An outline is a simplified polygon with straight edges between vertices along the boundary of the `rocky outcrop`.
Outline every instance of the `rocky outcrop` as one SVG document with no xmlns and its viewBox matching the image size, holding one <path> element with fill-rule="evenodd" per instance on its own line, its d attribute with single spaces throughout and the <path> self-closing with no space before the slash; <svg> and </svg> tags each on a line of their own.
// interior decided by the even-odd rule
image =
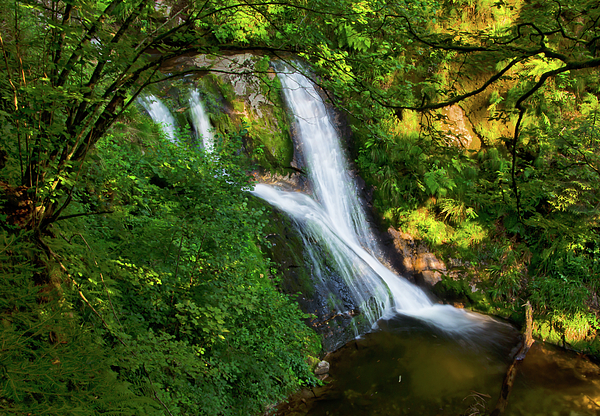
<svg viewBox="0 0 600 416">
<path fill-rule="evenodd" d="M 441 110 L 442 114 L 446 115 L 446 124 L 450 134 L 449 136 L 455 140 L 456 144 L 467 149 L 479 149 L 481 145 L 480 140 L 474 131 L 470 121 L 463 110 L 459 105 L 455 104 L 446 108 L 446 109 Z"/>
<path fill-rule="evenodd" d="M 438 283 L 447 272 L 446 265 L 434 255 L 424 243 L 415 239 L 409 234 L 390 227 L 387 234 L 392 237 L 395 250 L 401 258 L 403 273 L 408 278 L 413 278 L 416 283 L 422 286 L 431 287 Z"/>
<path fill-rule="evenodd" d="M 330 366 L 329 362 L 325 361 L 320 361 L 317 365 L 316 370 L 315 368 L 314 372 L 318 379 L 322 381 L 329 377 Z"/>
</svg>

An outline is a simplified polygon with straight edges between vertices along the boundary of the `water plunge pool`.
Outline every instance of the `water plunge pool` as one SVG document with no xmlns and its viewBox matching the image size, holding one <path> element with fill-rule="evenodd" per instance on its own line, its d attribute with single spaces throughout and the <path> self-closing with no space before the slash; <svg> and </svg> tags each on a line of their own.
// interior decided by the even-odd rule
<svg viewBox="0 0 600 416">
<path fill-rule="evenodd" d="M 476 339 L 454 338 L 417 320 L 398 315 L 390 319 L 380 321 L 378 329 L 328 355 L 331 366 L 329 383 L 294 396 L 288 404 L 280 404 L 277 415 L 295 416 L 414 415 L 432 416 L 489 415 L 495 407 L 507 368 L 511 364 L 513 350 L 517 343 L 517 334 L 503 325 L 493 329 Z M 537 341 L 520 364 L 516 380 L 508 401 L 507 416 L 535 415 L 558 416 L 600 415 L 600 367 L 583 356 Z"/>
</svg>

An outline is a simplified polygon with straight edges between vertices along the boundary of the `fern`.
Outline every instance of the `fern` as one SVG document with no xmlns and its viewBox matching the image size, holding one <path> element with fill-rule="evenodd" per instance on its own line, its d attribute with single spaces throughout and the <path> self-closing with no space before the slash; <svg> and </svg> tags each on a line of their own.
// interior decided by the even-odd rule
<svg viewBox="0 0 600 416">
<path fill-rule="evenodd" d="M 473 219 L 477 218 L 477 213 L 471 207 L 467 207 L 464 202 L 449 198 L 442 198 L 437 201 L 446 219 L 455 224 L 458 224 L 468 219 Z"/>
</svg>

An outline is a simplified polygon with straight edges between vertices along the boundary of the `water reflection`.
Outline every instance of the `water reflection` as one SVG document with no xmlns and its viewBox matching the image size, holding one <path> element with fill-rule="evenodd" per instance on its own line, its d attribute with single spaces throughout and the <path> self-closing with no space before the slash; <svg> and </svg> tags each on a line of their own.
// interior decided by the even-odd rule
<svg viewBox="0 0 600 416">
<path fill-rule="evenodd" d="M 506 414 L 518 416 L 533 415 L 569 416 L 588 415 L 600 415 L 600 367 L 584 356 L 573 352 L 568 352 L 551 345 L 540 343 L 535 343 L 522 363 L 509 404 Z"/>
<path fill-rule="evenodd" d="M 378 330 L 350 343 L 330 356 L 332 381 L 328 386 L 318 388 L 287 406 L 281 406 L 279 415 L 424 415 L 439 415 L 488 414 L 494 409 L 506 371 L 518 340 L 518 333 L 511 327 L 498 322 L 478 339 L 454 337 L 415 318 L 398 315 L 379 323 Z M 521 364 L 505 415 L 554 415 L 559 416 L 600 415 L 600 372 L 598 366 L 581 356 L 536 343 Z"/>
</svg>

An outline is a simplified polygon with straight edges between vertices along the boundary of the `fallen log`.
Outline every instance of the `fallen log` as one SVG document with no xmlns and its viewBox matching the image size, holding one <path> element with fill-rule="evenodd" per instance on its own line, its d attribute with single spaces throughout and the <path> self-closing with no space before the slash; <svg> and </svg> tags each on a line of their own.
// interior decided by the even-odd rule
<svg viewBox="0 0 600 416">
<path fill-rule="evenodd" d="M 499 416 L 503 414 L 508 404 L 508 398 L 513 387 L 518 369 L 518 363 L 523 360 L 534 341 L 532 334 L 532 321 L 533 319 L 532 308 L 529 301 L 525 304 L 526 320 L 520 347 L 508 369 L 502 385 L 501 394 L 495 407 L 490 416 Z"/>
</svg>

